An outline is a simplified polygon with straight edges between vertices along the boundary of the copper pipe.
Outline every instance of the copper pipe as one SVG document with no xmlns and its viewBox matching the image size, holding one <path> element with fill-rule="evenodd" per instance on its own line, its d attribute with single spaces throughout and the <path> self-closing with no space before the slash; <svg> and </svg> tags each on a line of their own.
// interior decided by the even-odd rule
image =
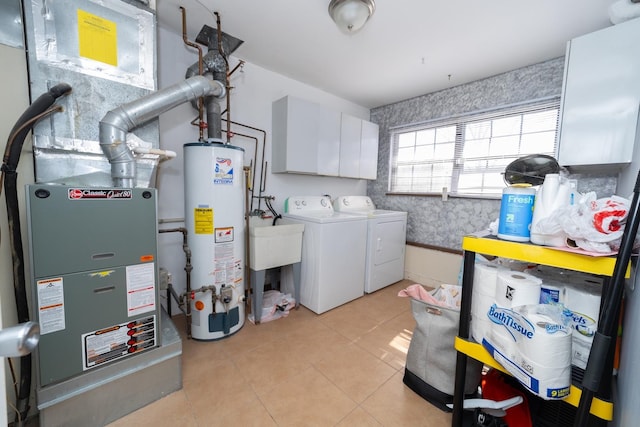
<svg viewBox="0 0 640 427">
<path fill-rule="evenodd" d="M 158 233 L 180 232 L 183 236 L 183 252 L 185 253 L 186 261 L 184 269 L 186 273 L 186 292 L 182 295 L 186 296 L 186 302 L 180 297 L 175 299 L 179 308 L 185 313 L 187 338 L 191 340 L 192 336 L 191 330 L 192 326 L 191 301 L 190 302 L 191 288 L 191 273 L 193 269 L 191 262 L 191 250 L 188 244 L 188 230 L 182 226 L 178 228 L 168 229 L 159 229 Z M 167 305 L 168 303 L 168 309 L 169 315 L 171 310 L 171 301 L 168 297 Z M 174 290 L 172 294 L 176 294 Z"/>
<path fill-rule="evenodd" d="M 198 65 L 199 75 L 202 76 L 204 72 L 203 68 L 203 61 L 202 48 L 197 44 L 192 42 L 187 39 L 186 26 L 186 12 L 184 7 L 180 6 L 182 17 L 182 35 L 183 41 L 186 45 L 197 49 L 198 53 Z M 199 129 L 199 141 L 203 141 L 204 129 L 207 126 L 203 119 L 204 115 L 204 98 L 199 96 L 198 101 L 198 123 L 197 125 Z"/>
<path fill-rule="evenodd" d="M 255 141 L 254 156 L 257 162 L 258 148 L 258 138 L 248 135 L 235 132 L 231 132 L 233 137 L 238 136 L 244 137 Z M 255 165 L 253 169 L 251 172 L 252 177 L 252 181 L 250 187 L 249 187 L 249 183 L 247 181 L 247 186 L 251 189 L 252 194 L 255 186 Z M 253 205 L 253 200 L 251 203 L 251 212 Z M 252 196 L 253 198 L 253 193 Z"/>
<path fill-rule="evenodd" d="M 266 169 L 265 156 L 266 134 L 266 130 L 261 129 L 229 120 L 221 119 L 227 121 L 228 125 L 231 124 L 237 125 L 245 128 L 254 130 L 263 133 L 262 146 L 261 171 L 261 175 L 259 189 L 259 196 L 266 190 Z M 258 210 L 261 210 L 261 200 L 259 197 L 258 202 Z M 222 111 L 221 115 L 225 113 Z M 253 205 L 253 199 L 252 201 L 252 207 Z M 257 163 L 257 156 L 256 161 Z"/>
<path fill-rule="evenodd" d="M 244 66 L 245 62 L 241 60 L 240 60 L 238 64 L 229 72 L 229 76 L 233 75 L 234 72 L 239 68 Z"/>
<path fill-rule="evenodd" d="M 245 265 L 246 263 L 245 274 L 247 285 L 245 289 L 245 306 L 249 309 L 246 311 L 251 312 L 252 306 L 252 297 L 251 293 L 252 289 L 251 272 L 250 247 L 250 212 L 248 211 L 249 205 L 249 195 L 248 176 L 250 172 L 248 168 L 243 167 L 245 178 L 246 187 L 245 190 L 245 227 L 246 225 L 245 234 Z"/>
</svg>

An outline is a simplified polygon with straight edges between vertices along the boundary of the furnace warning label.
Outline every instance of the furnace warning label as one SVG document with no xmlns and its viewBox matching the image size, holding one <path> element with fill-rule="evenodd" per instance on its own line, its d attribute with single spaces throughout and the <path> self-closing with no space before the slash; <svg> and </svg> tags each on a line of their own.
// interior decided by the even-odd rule
<svg viewBox="0 0 640 427">
<path fill-rule="evenodd" d="M 65 315 L 64 300 L 63 277 L 37 281 L 38 312 L 39 316 L 40 334 L 42 335 L 66 329 L 65 328 Z"/>
<path fill-rule="evenodd" d="M 234 175 L 233 163 L 231 158 L 227 158 L 217 157 L 214 168 L 214 184 L 233 185 Z"/>
<path fill-rule="evenodd" d="M 214 212 L 212 208 L 199 207 L 194 209 L 194 228 L 195 234 L 213 234 L 214 230 Z"/>
<path fill-rule="evenodd" d="M 117 66 L 117 26 L 115 22 L 108 20 L 96 15 L 77 9 L 78 29 L 79 51 L 80 56 L 111 65 Z"/>
<path fill-rule="evenodd" d="M 155 310 L 156 306 L 155 269 L 155 263 L 146 263 L 144 264 L 126 266 L 127 305 L 127 311 L 129 316 L 133 316 L 148 312 Z"/>
<path fill-rule="evenodd" d="M 111 361 L 152 348 L 156 346 L 156 323 L 155 316 L 149 316 L 149 317 L 126 323 L 116 325 L 103 329 L 84 334 L 82 336 L 83 370 L 87 370 Z"/>
</svg>

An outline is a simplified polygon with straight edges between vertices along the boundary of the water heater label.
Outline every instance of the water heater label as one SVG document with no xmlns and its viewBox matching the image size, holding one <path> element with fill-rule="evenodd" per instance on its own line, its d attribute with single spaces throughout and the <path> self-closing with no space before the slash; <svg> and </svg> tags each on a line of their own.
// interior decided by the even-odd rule
<svg viewBox="0 0 640 427">
<path fill-rule="evenodd" d="M 203 207 L 199 207 L 194 209 L 193 216 L 194 214 L 194 228 L 195 234 L 213 234 L 214 230 L 214 212 L 212 208 Z"/>
<path fill-rule="evenodd" d="M 222 243 L 216 242 L 215 248 L 214 271 L 214 282 L 216 286 L 229 285 L 235 282 L 234 248 L 234 244 L 232 242 L 226 243 Z"/>
<path fill-rule="evenodd" d="M 234 228 L 232 227 L 225 227 L 223 228 L 216 228 L 215 231 L 215 243 L 222 243 L 233 242 L 234 240 Z"/>
<path fill-rule="evenodd" d="M 65 328 L 65 317 L 64 298 L 63 277 L 37 281 L 38 312 L 39 316 L 40 334 L 42 335 L 66 329 Z"/>
<path fill-rule="evenodd" d="M 154 315 L 148 317 L 125 323 L 118 324 L 107 328 L 82 334 L 83 370 L 87 370 L 117 359 L 152 348 L 156 346 L 156 320 Z"/>
<path fill-rule="evenodd" d="M 214 177 L 213 184 L 232 185 L 234 178 L 234 173 L 233 162 L 231 158 L 216 157 L 216 160 L 214 168 Z"/>
<path fill-rule="evenodd" d="M 126 267 L 127 303 L 127 310 L 129 317 L 156 310 L 155 270 L 155 263 L 143 263 L 145 264 L 131 265 Z"/>
</svg>

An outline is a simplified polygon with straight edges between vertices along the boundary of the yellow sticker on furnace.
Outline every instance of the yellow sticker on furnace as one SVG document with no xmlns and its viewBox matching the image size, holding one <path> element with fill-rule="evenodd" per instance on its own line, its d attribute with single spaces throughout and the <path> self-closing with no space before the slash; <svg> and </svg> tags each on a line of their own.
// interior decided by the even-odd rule
<svg viewBox="0 0 640 427">
<path fill-rule="evenodd" d="M 79 56 L 111 65 L 117 66 L 117 23 L 79 9 L 77 11 L 78 26 Z"/>
<path fill-rule="evenodd" d="M 214 213 L 212 208 L 194 208 L 194 228 L 195 234 L 214 234 Z"/>
</svg>

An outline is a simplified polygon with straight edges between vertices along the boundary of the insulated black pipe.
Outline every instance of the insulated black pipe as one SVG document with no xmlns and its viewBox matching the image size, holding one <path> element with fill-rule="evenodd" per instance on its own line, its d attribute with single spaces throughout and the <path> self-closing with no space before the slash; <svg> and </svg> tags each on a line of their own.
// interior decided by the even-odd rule
<svg viewBox="0 0 640 427">
<path fill-rule="evenodd" d="M 594 337 L 582 383 L 582 389 L 578 409 L 574 423 L 575 427 L 586 426 L 593 397 L 599 390 L 605 367 L 610 370 L 611 366 L 606 361 L 611 348 L 615 343 L 619 311 L 623 294 L 626 272 L 640 222 L 640 171 L 633 192 L 633 196 L 612 277 L 608 291 L 604 297 L 597 331 Z"/>
<path fill-rule="evenodd" d="M 59 97 L 65 95 L 71 91 L 71 86 L 62 83 L 53 87 L 46 93 L 37 98 L 25 111 L 20 117 L 12 129 L 5 150 L 2 167 L 2 171 L 5 175 L 4 185 L 13 267 L 13 277 L 18 323 L 23 323 L 29 321 L 29 312 L 26 291 L 23 247 L 22 243 L 17 190 L 17 168 L 24 141 L 27 135 L 37 121 L 53 104 Z M 16 395 L 17 421 L 26 419 L 29 411 L 29 401 L 31 385 L 31 355 L 21 356 L 20 365 L 20 381 L 18 396 Z"/>
</svg>

